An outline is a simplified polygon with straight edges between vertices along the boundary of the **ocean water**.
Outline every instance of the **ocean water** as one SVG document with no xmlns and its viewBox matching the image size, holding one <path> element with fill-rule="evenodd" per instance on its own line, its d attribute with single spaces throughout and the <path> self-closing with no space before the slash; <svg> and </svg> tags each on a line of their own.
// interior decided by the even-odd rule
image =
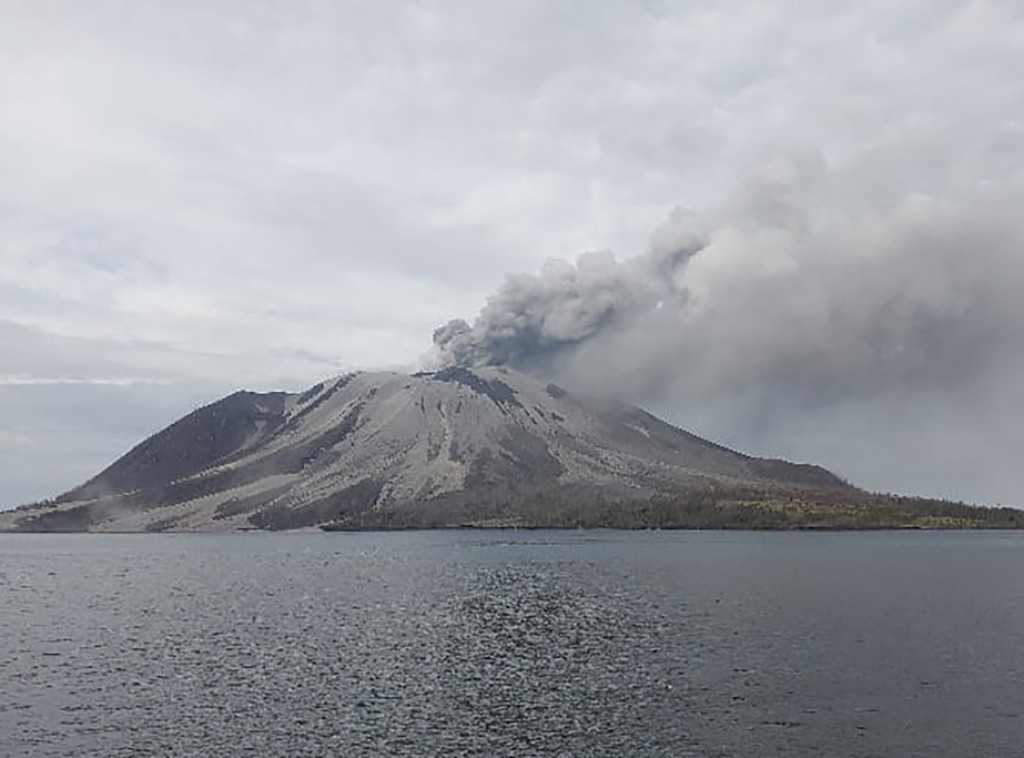
<svg viewBox="0 0 1024 758">
<path fill-rule="evenodd" d="M 957 756 L 1024 756 L 1024 534 L 940 532 L 805 533 L 466 531 L 193 535 L 0 535 L 0 756 Z"/>
</svg>

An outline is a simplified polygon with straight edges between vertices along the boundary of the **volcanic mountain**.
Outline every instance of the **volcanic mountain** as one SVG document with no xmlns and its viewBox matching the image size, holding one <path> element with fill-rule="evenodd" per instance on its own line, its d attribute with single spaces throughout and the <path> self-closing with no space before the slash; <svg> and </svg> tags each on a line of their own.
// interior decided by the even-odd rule
<svg viewBox="0 0 1024 758">
<path fill-rule="evenodd" d="M 28 506 L 0 516 L 0 528 L 33 531 L 120 531 L 280 529 L 328 525 L 451 525 L 512 517 L 529 504 L 572 501 L 613 504 L 706 483 L 773 483 L 820 488 L 848 488 L 840 479 L 820 467 L 747 456 L 683 431 L 636 407 L 582 397 L 508 369 L 451 367 L 431 374 L 353 373 L 318 384 L 299 394 L 238 392 L 190 414 L 138 445 L 93 479 L 50 502 Z"/>
</svg>

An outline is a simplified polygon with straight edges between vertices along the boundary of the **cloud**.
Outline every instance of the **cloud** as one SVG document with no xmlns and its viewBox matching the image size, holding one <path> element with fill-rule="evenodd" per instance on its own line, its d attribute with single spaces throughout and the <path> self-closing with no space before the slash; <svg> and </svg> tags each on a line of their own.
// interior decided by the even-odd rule
<svg viewBox="0 0 1024 758">
<path fill-rule="evenodd" d="M 455 322 L 435 333 L 435 363 L 508 364 L 595 392 L 628 398 L 661 409 L 679 422 L 747 449 L 825 461 L 862 484 L 1006 500 L 1018 497 L 1005 414 L 1024 411 L 1020 382 L 1024 345 L 1019 325 L 1024 322 L 1024 225 L 1019 216 L 1024 186 L 1014 182 L 948 187 L 939 196 L 909 189 L 896 202 L 886 196 L 852 209 L 842 200 L 860 180 L 860 167 L 828 169 L 820 153 L 807 149 L 772 152 L 756 163 L 721 202 L 698 213 L 679 211 L 654 232 L 647 253 L 621 261 L 608 256 L 549 263 L 539 275 L 510 276 L 471 323 Z M 936 465 L 930 484 L 921 480 L 922 458 L 935 448 L 963 463 L 955 484 Z M 855 428 L 848 445 L 839 440 Z"/>
<path fill-rule="evenodd" d="M 48 377 L 25 375 L 0 374 L 0 386 L 34 386 L 57 385 L 91 385 L 123 387 L 137 385 L 161 385 L 168 384 L 169 380 L 156 378 L 134 377 Z"/>
</svg>

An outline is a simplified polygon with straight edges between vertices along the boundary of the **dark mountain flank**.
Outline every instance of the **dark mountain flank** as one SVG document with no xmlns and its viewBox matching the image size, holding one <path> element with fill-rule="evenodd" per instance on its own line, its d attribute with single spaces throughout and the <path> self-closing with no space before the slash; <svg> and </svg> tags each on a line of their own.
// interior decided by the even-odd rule
<svg viewBox="0 0 1024 758">
<path fill-rule="evenodd" d="M 355 373 L 321 383 L 300 394 L 238 392 L 190 414 L 145 441 L 88 482 L 48 503 L 30 505 L 0 516 L 0 528 L 33 531 L 117 530 L 121 531 L 279 529 L 308 527 L 349 528 L 473 525 L 580 525 L 657 526 L 726 525 L 707 518 L 691 525 L 678 509 L 713 500 L 750 514 L 767 503 L 827 497 L 836 509 L 859 501 L 864 495 L 821 467 L 746 456 L 676 428 L 635 407 L 586 399 L 505 368 L 450 368 L 431 374 Z"/>
</svg>

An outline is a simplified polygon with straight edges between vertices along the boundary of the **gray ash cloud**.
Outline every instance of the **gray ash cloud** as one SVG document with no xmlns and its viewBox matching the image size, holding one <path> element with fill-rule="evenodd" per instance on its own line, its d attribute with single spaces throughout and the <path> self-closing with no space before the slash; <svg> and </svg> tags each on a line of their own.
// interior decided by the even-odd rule
<svg viewBox="0 0 1024 758">
<path fill-rule="evenodd" d="M 432 361 L 440 365 L 508 365 L 535 370 L 540 366 L 609 333 L 632 328 L 648 314 L 669 304 L 675 308 L 683 307 L 688 293 L 680 278 L 686 262 L 708 244 L 707 238 L 686 224 L 687 214 L 679 210 L 653 237 L 648 253 L 622 262 L 607 252 L 586 253 L 572 262 L 550 259 L 538 274 L 512 274 L 486 304 L 472 325 L 461 319 L 452 320 L 434 331 L 435 354 Z"/>
<path fill-rule="evenodd" d="M 1023 413 L 1024 321 L 1024 192 L 1013 182 L 978 182 L 872 194 L 857 167 L 831 171 L 815 151 L 792 151 L 765 157 L 724 200 L 698 213 L 677 210 L 653 235 L 645 253 L 622 261 L 607 253 L 589 253 L 573 262 L 551 261 L 539 273 L 510 275 L 471 323 L 455 320 L 435 331 L 432 361 L 439 365 L 508 365 L 593 392 L 643 403 L 720 439 L 760 451 L 799 456 L 829 464 L 876 488 L 924 490 L 976 499 L 1014 501 L 1009 450 L 1022 441 L 1005 418 Z M 934 487 L 922 486 L 907 471 L 929 472 L 929 456 L 936 458 Z"/>
</svg>

